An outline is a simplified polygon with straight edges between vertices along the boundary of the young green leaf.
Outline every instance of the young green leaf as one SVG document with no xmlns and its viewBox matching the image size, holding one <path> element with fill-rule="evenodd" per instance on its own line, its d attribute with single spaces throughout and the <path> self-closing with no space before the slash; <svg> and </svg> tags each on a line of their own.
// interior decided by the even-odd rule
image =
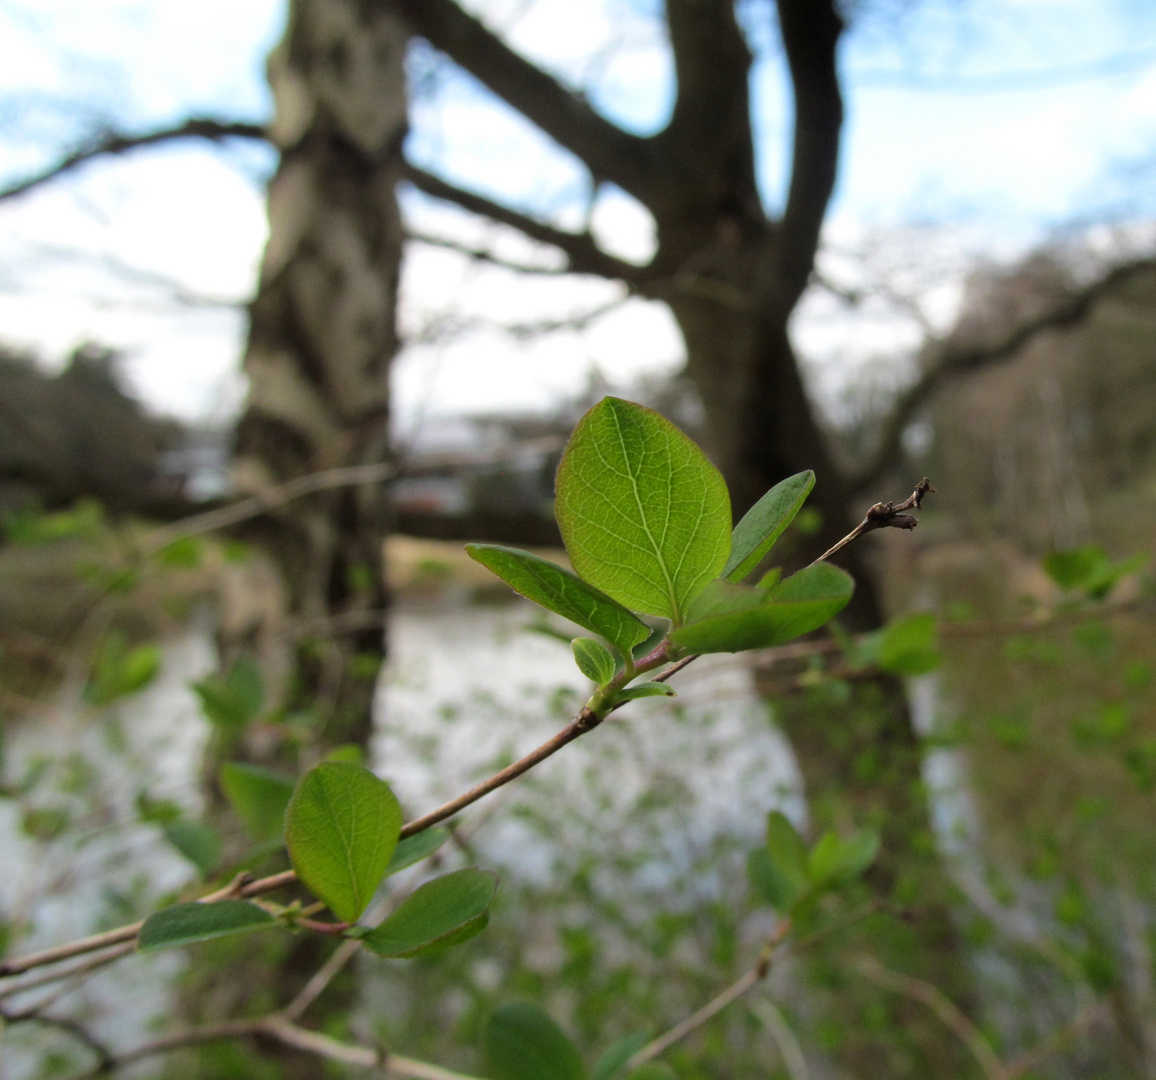
<svg viewBox="0 0 1156 1080">
<path fill-rule="evenodd" d="M 677 696 L 676 691 L 666 683 L 648 681 L 625 687 L 616 694 L 615 701 L 620 702 L 626 702 L 642 698 L 658 696 L 672 697 Z"/>
<path fill-rule="evenodd" d="M 367 906 L 386 871 L 398 841 L 402 820 L 401 808 L 388 785 L 359 764 L 327 761 L 305 774 L 299 782 L 286 811 L 285 836 L 291 860 L 299 877 L 343 922 L 355 922 Z"/>
<path fill-rule="evenodd" d="M 590 1080 L 617 1080 L 631 1057 L 645 1046 L 650 1039 L 647 1031 L 637 1031 L 618 1039 L 608 1047 L 599 1058 L 590 1075 Z"/>
<path fill-rule="evenodd" d="M 768 816 L 766 845 L 750 852 L 748 860 L 748 877 L 767 901 L 778 911 L 787 912 L 806 894 L 810 886 L 808 855 L 805 845 L 788 819 L 778 810 Z"/>
<path fill-rule="evenodd" d="M 585 1071 L 577 1050 L 567 1036 L 543 1010 L 529 1003 L 510 1003 L 495 1010 L 487 1024 L 484 1037 L 485 1049 L 493 1080 L 585 1080 Z"/>
<path fill-rule="evenodd" d="M 198 696 L 207 719 L 218 727 L 235 730 L 242 728 L 257 716 L 262 706 L 264 694 L 263 679 L 259 668 L 252 656 L 240 656 L 225 675 L 211 675 L 193 684 L 192 688 Z"/>
<path fill-rule="evenodd" d="M 942 658 L 937 650 L 937 623 L 933 613 L 918 613 L 894 620 L 885 627 L 875 649 L 876 661 L 880 667 L 895 674 L 912 676 L 927 673 L 937 668 Z"/>
<path fill-rule="evenodd" d="M 431 828 L 414 835 L 400 840 L 395 848 L 386 870 L 387 877 L 421 861 L 433 854 L 448 840 L 449 834 L 445 829 Z"/>
<path fill-rule="evenodd" d="M 484 565 L 518 592 L 534 602 L 605 638 L 624 654 L 651 634 L 650 628 L 622 605 L 569 571 L 530 553 L 497 545 L 469 544 L 465 548 L 470 557 Z"/>
<path fill-rule="evenodd" d="M 369 949 L 384 957 L 409 957 L 425 952 L 439 950 L 469 939 L 485 928 L 498 883 L 497 875 L 490 871 L 463 869 L 427 882 L 406 898 L 390 916 L 360 939 Z"/>
<path fill-rule="evenodd" d="M 230 934 L 275 925 L 277 921 L 264 910 L 247 901 L 225 900 L 212 903 L 186 902 L 160 910 L 145 920 L 137 939 L 137 950 L 143 952 L 181 946 Z"/>
<path fill-rule="evenodd" d="M 208 877 L 220 862 L 221 848 L 220 839 L 216 831 L 207 823 L 182 819 L 170 822 L 163 827 L 164 838 L 181 854 L 197 867 L 203 876 Z"/>
<path fill-rule="evenodd" d="M 644 1064 L 629 1074 L 626 1080 L 677 1080 L 676 1074 L 663 1062 L 652 1061 Z"/>
<path fill-rule="evenodd" d="M 843 571 L 826 563 L 816 563 L 802 570 L 768 590 L 718 582 L 704 596 L 708 603 L 696 605 L 696 613 L 701 610 L 707 613 L 672 632 L 669 638 L 674 645 L 693 653 L 734 652 L 777 645 L 789 641 L 824 625 L 848 603 L 854 588 L 853 580 Z"/>
<path fill-rule="evenodd" d="M 852 880 L 860 875 L 875 859 L 879 846 L 879 837 L 873 830 L 863 830 L 846 839 L 841 838 L 832 831 L 825 832 L 810 853 L 808 870 L 813 883 L 817 888 L 830 888 Z"/>
<path fill-rule="evenodd" d="M 283 835 L 285 811 L 293 792 L 293 785 L 288 779 L 264 767 L 245 763 L 229 762 L 222 767 L 220 775 L 221 788 L 234 811 L 254 839 L 261 842 L 280 841 Z"/>
<path fill-rule="evenodd" d="M 589 638 L 579 637 L 571 640 L 571 646 L 577 665 L 582 673 L 598 685 L 603 686 L 614 677 L 617 667 L 616 659 L 601 643 Z"/>
<path fill-rule="evenodd" d="M 814 486 L 816 474 L 808 470 L 785 479 L 770 489 L 744 516 L 733 530 L 731 554 L 721 573 L 722 577 L 731 582 L 739 582 L 749 575 L 766 555 L 794 518 Z"/>
<path fill-rule="evenodd" d="M 556 515 L 571 561 L 580 576 L 630 609 L 671 619 L 676 625 L 683 620 L 688 604 L 725 565 L 730 548 L 730 502 L 724 479 L 693 441 L 655 411 L 608 396 L 583 416 L 570 439 L 558 471 L 556 486 Z"/>
</svg>

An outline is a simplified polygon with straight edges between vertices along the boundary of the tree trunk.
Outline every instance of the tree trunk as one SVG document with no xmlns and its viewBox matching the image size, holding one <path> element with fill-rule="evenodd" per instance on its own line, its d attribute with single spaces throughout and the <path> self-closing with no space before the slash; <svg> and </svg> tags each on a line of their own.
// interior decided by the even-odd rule
<svg viewBox="0 0 1156 1080">
<path fill-rule="evenodd" d="M 269 233 L 244 361 L 251 390 L 236 436 L 235 471 L 238 494 L 253 495 L 304 474 L 383 461 L 388 454 L 388 370 L 399 343 L 394 322 L 403 234 L 396 194 L 406 122 L 405 75 L 406 31 L 390 11 L 371 11 L 357 0 L 292 0 L 286 37 L 270 58 L 269 74 L 277 109 L 271 133 L 282 154 L 268 197 Z M 215 777 L 222 753 L 303 769 L 337 744 L 369 745 L 374 687 L 384 653 L 383 615 L 387 600 L 383 556 L 388 514 L 381 486 L 336 489 L 294 501 L 255 520 L 243 534 L 276 569 L 282 608 L 269 619 L 224 627 L 221 641 L 224 666 L 243 652 L 256 652 L 262 660 L 271 705 L 293 723 L 267 724 L 226 748 L 220 740 L 208 770 Z M 218 1020 L 245 1008 L 287 1004 L 332 947 L 304 935 L 291 944 L 287 955 L 272 955 L 267 944 L 245 953 L 240 970 L 195 991 Z M 317 1059 L 277 1047 L 286 1077 L 316 1077 Z M 338 980 L 321 1004 L 339 1003 L 352 989 Z M 303 623 L 320 628 L 308 640 L 285 631 Z M 325 631 L 338 618 L 354 632 Z M 201 1062 L 212 1073 L 210 1050 Z"/>
<path fill-rule="evenodd" d="M 945 1038 L 941 1025 L 923 1006 L 892 997 L 854 974 L 848 960 L 857 950 L 868 951 L 886 965 L 931 983 L 967 1011 L 974 1004 L 963 950 L 950 913 L 951 885 L 936 851 L 921 773 L 921 752 L 901 681 L 885 676 L 853 687 L 851 698 L 836 705 L 818 694 L 776 702 L 776 717 L 792 745 L 803 777 L 814 830 L 871 826 L 881 833 L 882 853 L 868 880 L 872 894 L 885 908 L 861 927 L 844 933 L 819 953 L 813 968 L 821 985 L 838 987 L 827 1004 L 837 1018 L 841 1041 L 836 1057 L 858 1075 L 965 1077 L 975 1069 L 961 1042 Z M 686 340 L 688 370 L 703 398 L 710 449 L 731 485 L 736 519 L 775 482 L 804 469 L 813 468 L 818 476 L 811 502 L 822 513 L 822 527 L 786 556 L 796 567 L 811 560 L 848 532 L 861 515 L 849 514 L 847 494 L 804 388 L 787 331 L 785 314 L 757 284 L 731 280 L 718 300 L 688 297 L 670 303 Z M 856 597 L 841 618 L 850 631 L 869 631 L 882 624 L 879 588 L 864 564 L 862 548 L 852 546 L 838 559 L 856 578 Z M 888 1014 L 894 1026 L 889 1031 L 867 1021 L 870 1015 Z"/>
</svg>

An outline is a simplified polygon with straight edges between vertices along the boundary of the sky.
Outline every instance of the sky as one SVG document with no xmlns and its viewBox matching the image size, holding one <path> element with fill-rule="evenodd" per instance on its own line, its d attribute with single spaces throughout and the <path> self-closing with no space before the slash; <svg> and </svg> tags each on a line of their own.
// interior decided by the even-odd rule
<svg viewBox="0 0 1156 1080">
<path fill-rule="evenodd" d="M 883 3 L 862 6 L 841 51 L 848 114 L 840 179 L 824 236 L 822 268 L 845 284 L 880 277 L 905 294 L 934 327 L 950 322 L 966 271 L 978 259 L 1009 260 L 1050 235 L 1156 219 L 1156 6 L 1145 0 L 930 0 Z M 253 293 L 265 234 L 263 186 L 276 161 L 267 149 L 181 144 L 94 164 L 28 196 L 0 204 L 0 340 L 33 350 L 50 366 L 89 338 L 123 349 L 125 377 L 155 409 L 193 420 L 227 420 L 243 402 L 244 301 Z M 194 113 L 262 120 L 272 108 L 263 73 L 264 57 L 284 30 L 283 0 L 201 0 L 194 6 L 139 0 L 0 0 L 0 184 L 34 171 L 102 124 L 141 131 Z M 405 261 L 401 325 L 414 341 L 394 364 L 395 413 L 404 431 L 434 412 L 542 406 L 581 389 L 595 368 L 613 381 L 676 371 L 682 357 L 677 332 L 662 305 L 628 301 L 609 283 L 519 275 L 483 267 L 446 251 L 415 243 Z M 448 178 L 572 228 L 587 218 L 608 250 L 643 261 L 653 244 L 653 224 L 642 208 L 614 188 L 592 192 L 579 165 L 469 78 L 419 44 L 410 56 L 415 88 L 408 154 Z M 653 0 L 474 0 L 469 4 L 523 52 L 588 94 L 594 105 L 633 131 L 657 131 L 669 111 L 673 80 Z M 803 302 L 793 328 L 816 388 L 831 407 L 857 370 L 885 360 L 899 373 L 922 333 L 916 321 L 887 304 L 853 311 L 817 292 Z M 768 209 L 781 205 L 790 129 L 789 98 L 774 27 L 762 0 L 744 0 L 740 12 L 759 59 L 752 74 L 759 172 Z M 508 256 L 551 262 L 552 254 L 409 191 L 402 204 L 415 231 L 491 245 Z M 532 342 L 477 322 L 536 323 L 606 306 L 611 309 L 582 332 L 562 331 Z M 431 334 L 451 314 L 471 327 L 448 338 Z"/>
</svg>

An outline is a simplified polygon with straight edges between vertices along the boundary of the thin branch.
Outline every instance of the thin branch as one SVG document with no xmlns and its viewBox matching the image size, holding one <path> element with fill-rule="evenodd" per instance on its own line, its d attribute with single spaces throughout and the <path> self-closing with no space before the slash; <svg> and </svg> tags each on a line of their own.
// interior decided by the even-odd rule
<svg viewBox="0 0 1156 1080">
<path fill-rule="evenodd" d="M 805 1056 L 797 1038 L 782 1013 L 773 1002 L 765 996 L 750 1003 L 748 1007 L 769 1032 L 782 1059 L 790 1080 L 809 1080 L 810 1075 Z"/>
<path fill-rule="evenodd" d="M 777 275 L 785 295 L 780 301 L 787 311 L 804 289 L 813 268 L 820 231 L 836 178 L 843 111 L 835 54 L 844 23 L 831 0 L 778 0 L 779 22 L 794 93 L 794 134 L 790 184 L 776 249 Z"/>
<path fill-rule="evenodd" d="M 754 967 L 700 1009 L 636 1052 L 627 1062 L 624 1071 L 629 1073 L 658 1056 L 706 1023 L 729 1005 L 742 996 L 766 977 L 776 952 L 790 931 L 791 919 L 783 919 L 763 947 Z"/>
<path fill-rule="evenodd" d="M 479 1080 L 472 1076 L 451 1071 L 429 1063 L 390 1053 L 388 1050 L 339 1041 L 323 1034 L 299 1027 L 281 1014 L 275 1013 L 258 1018 L 227 1022 L 171 1033 L 118 1056 L 105 1052 L 98 1066 L 80 1075 L 76 1080 L 92 1080 L 141 1061 L 180 1049 L 212 1042 L 260 1036 L 273 1039 L 285 1045 L 325 1059 L 359 1067 L 383 1069 L 388 1073 L 411 1080 Z"/>
<path fill-rule="evenodd" d="M 951 379 L 1012 358 L 1040 334 L 1077 325 L 1087 317 L 1096 303 L 1114 289 L 1142 274 L 1156 270 L 1156 257 L 1147 257 L 1122 263 L 1070 295 L 1048 311 L 1022 323 L 996 342 L 978 345 L 956 344 L 949 340 L 935 343 L 931 350 L 932 358 L 922 375 L 900 395 L 883 425 L 876 450 L 870 461 L 848 484 L 849 491 L 858 492 L 876 482 L 899 455 L 903 435 L 914 416 L 940 386 Z"/>
<path fill-rule="evenodd" d="M 921 509 L 921 503 L 924 496 L 935 491 L 928 478 L 924 477 L 909 497 L 901 503 L 877 503 L 870 507 L 862 521 L 848 534 L 815 560 L 813 564 L 827 560 L 866 533 L 882 528 L 890 527 L 911 530 L 918 526 L 918 520 L 906 511 Z"/>
<path fill-rule="evenodd" d="M 232 138 L 267 141 L 268 136 L 263 125 L 244 122 L 224 121 L 203 117 L 195 117 L 175 126 L 134 134 L 112 130 L 102 133 L 44 170 L 0 190 L 0 202 L 25 194 L 70 172 L 82 165 L 99 157 L 118 156 L 138 149 L 183 139 L 196 138 L 217 142 Z"/>
<path fill-rule="evenodd" d="M 347 487 L 377 484 L 393 478 L 398 470 L 388 462 L 339 468 L 307 474 L 271 488 L 264 492 L 233 504 L 180 520 L 154 530 L 146 536 L 141 545 L 141 552 L 146 556 L 155 554 L 176 540 L 220 530 L 280 508 L 293 500 L 310 494 Z"/>
<path fill-rule="evenodd" d="M 638 198 L 647 188 L 646 141 L 625 131 L 596 112 L 581 95 L 570 90 L 509 47 L 480 21 L 449 0 L 392 0 L 392 6 L 397 8 L 416 33 L 480 81 L 559 144 L 577 156 L 596 177 L 609 179 Z"/>
<path fill-rule="evenodd" d="M 644 275 L 643 268 L 617 258 L 603 251 L 589 232 L 575 233 L 560 229 L 478 194 L 456 186 L 408 162 L 404 167 L 403 176 L 424 193 L 440 200 L 452 203 L 472 213 L 513 228 L 533 240 L 557 248 L 567 256 L 569 272 L 582 273 L 629 282 L 638 282 Z"/>
<path fill-rule="evenodd" d="M 86 957 L 83 961 L 65 968 L 61 968 L 0 989 L 0 1000 L 17 995 L 42 986 L 91 973 L 135 951 L 135 941 L 128 941 L 112 947 L 99 955 Z"/>
<path fill-rule="evenodd" d="M 528 275 L 555 276 L 569 275 L 573 272 L 569 265 L 554 267 L 535 265 L 498 256 L 486 248 L 474 246 L 452 239 L 407 229 L 405 238 L 409 241 L 454 252 L 476 262 L 481 262 L 516 273 Z"/>
<path fill-rule="evenodd" d="M 115 1067 L 116 1059 L 111 1050 L 77 1021 L 67 1018 L 50 1017 L 33 1010 L 16 1013 L 10 1013 L 0 1008 L 0 1020 L 5 1024 L 15 1024 L 23 1022 L 33 1023 L 52 1028 L 66 1033 L 86 1047 L 97 1059 L 98 1063 L 94 1071 L 97 1075 L 106 1072 Z"/>
<path fill-rule="evenodd" d="M 862 956 L 855 963 L 856 968 L 862 975 L 882 988 L 899 993 L 922 1004 L 934 1013 L 941 1022 L 967 1046 L 988 1080 L 1005 1080 L 1005 1067 L 987 1039 L 975 1024 L 936 986 L 918 978 L 889 970 L 872 957 Z"/>
</svg>

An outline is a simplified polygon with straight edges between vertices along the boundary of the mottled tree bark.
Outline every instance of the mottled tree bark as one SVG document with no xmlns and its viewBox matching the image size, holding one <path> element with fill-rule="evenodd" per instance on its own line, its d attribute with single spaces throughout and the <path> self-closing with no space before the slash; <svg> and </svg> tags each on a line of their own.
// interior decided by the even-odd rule
<svg viewBox="0 0 1156 1080">
<path fill-rule="evenodd" d="M 282 156 L 269 190 L 269 234 L 244 362 L 251 390 L 236 438 L 236 478 L 247 495 L 309 472 L 382 461 L 388 453 L 388 367 L 397 347 L 395 314 L 402 232 L 395 192 L 406 120 L 404 80 L 405 30 L 391 13 L 349 0 L 294 0 L 286 38 L 270 59 L 269 73 L 277 108 L 271 134 Z M 342 490 L 295 502 L 260 521 L 254 534 L 281 571 L 290 618 L 311 620 L 385 606 L 382 546 L 387 525 L 383 492 L 378 486 Z M 314 712 L 328 742 L 367 742 L 373 681 L 349 672 L 350 655 L 382 656 L 382 633 L 374 628 L 295 655 L 287 706 Z"/>
<path fill-rule="evenodd" d="M 398 347 L 395 319 L 402 232 L 396 193 L 406 121 L 404 66 L 407 32 L 390 10 L 350 0 L 292 0 L 286 37 L 269 60 L 269 75 L 277 108 L 270 134 L 282 155 L 268 197 L 269 232 L 244 360 L 250 395 L 236 434 L 235 476 L 238 494 L 251 495 L 307 473 L 384 461 L 388 449 L 388 366 Z M 272 701 L 299 723 L 250 732 L 230 754 L 308 768 L 328 748 L 341 744 L 369 745 L 376 674 L 385 653 L 381 614 L 387 602 L 383 555 L 387 518 L 383 488 L 376 485 L 341 489 L 296 500 L 254 521 L 243 534 L 275 568 L 281 604 L 264 605 L 265 620 L 225 619 L 221 635 L 224 663 L 247 650 L 260 653 Z M 251 1007 L 255 988 L 264 1005 L 285 1005 L 331 949 L 329 944 L 302 935 L 282 954 L 266 945 L 233 961 L 227 983 L 219 978 L 189 997 L 217 1014 Z M 360 630 L 302 641 L 284 633 L 289 622 L 323 624 L 337 616 Z M 277 1048 L 285 1077 L 315 1077 L 316 1058 Z M 330 987 L 321 1006 L 339 1008 L 353 989 L 343 976 Z M 212 1057 L 205 1056 L 200 1066 L 212 1074 Z"/>
</svg>

